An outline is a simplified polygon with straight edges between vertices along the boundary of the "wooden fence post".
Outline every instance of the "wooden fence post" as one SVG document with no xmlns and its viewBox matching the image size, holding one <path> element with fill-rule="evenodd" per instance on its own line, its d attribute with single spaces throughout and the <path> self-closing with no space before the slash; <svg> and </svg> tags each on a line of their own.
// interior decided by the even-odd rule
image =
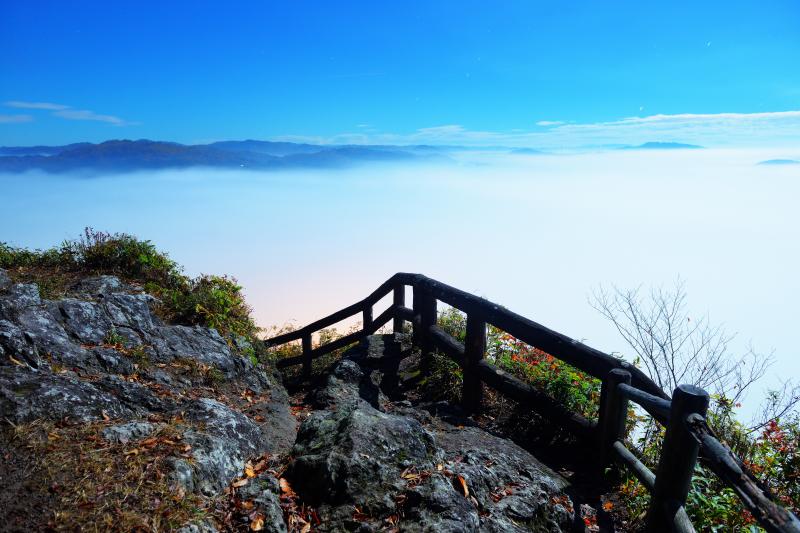
<svg viewBox="0 0 800 533">
<path fill-rule="evenodd" d="M 688 432 L 686 420 L 690 414 L 695 413 L 705 416 L 709 405 L 709 394 L 701 388 L 690 385 L 680 385 L 675 390 L 672 397 L 669 422 L 666 431 L 656 474 L 655 484 L 648 513 L 646 530 L 654 532 L 671 532 L 679 510 L 684 505 L 691 486 L 691 481 L 699 450 L 699 442 Z"/>
<path fill-rule="evenodd" d="M 486 343 L 486 323 L 473 313 L 467 315 L 463 373 L 462 404 L 467 413 L 473 413 L 480 409 L 482 401 L 482 383 L 478 371 L 478 363 L 485 357 Z"/>
<path fill-rule="evenodd" d="M 303 377 L 306 378 L 310 377 L 312 372 L 312 351 L 311 334 L 309 333 L 302 336 L 302 353 L 303 357 L 302 370 Z"/>
<path fill-rule="evenodd" d="M 612 447 L 615 441 L 624 439 L 629 401 L 619 390 L 618 386 L 620 383 L 631 384 L 631 373 L 622 369 L 612 369 L 603 381 L 601 390 L 598 425 L 599 443 L 598 449 L 599 457 L 599 471 L 602 476 L 607 467 L 613 462 L 613 451 Z"/>
<path fill-rule="evenodd" d="M 435 298 L 426 291 L 420 287 L 414 285 L 413 292 L 413 305 L 415 318 L 414 325 L 414 345 L 420 348 L 421 352 L 420 370 L 425 375 L 430 369 L 431 365 L 433 345 L 430 339 L 430 327 L 436 324 L 437 316 L 437 303 Z"/>
<path fill-rule="evenodd" d="M 367 332 L 372 325 L 373 321 L 373 308 L 370 304 L 363 309 L 362 314 L 362 330 L 366 336 Z"/>
<path fill-rule="evenodd" d="M 401 284 L 394 288 L 393 295 L 393 303 L 396 308 L 399 307 L 405 306 L 405 285 Z M 404 319 L 396 315 L 393 320 L 393 330 L 395 334 L 402 333 L 404 324 Z"/>
</svg>

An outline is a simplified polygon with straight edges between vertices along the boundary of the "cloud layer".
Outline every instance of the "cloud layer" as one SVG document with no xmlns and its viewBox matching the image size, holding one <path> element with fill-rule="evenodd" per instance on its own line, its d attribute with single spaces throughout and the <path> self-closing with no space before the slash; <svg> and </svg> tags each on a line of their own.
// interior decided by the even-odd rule
<svg viewBox="0 0 800 533">
<path fill-rule="evenodd" d="M 70 120 L 91 121 L 102 122 L 118 126 L 132 125 L 133 123 L 116 116 L 96 113 L 90 110 L 85 110 L 75 109 L 70 106 L 51 102 L 31 102 L 14 100 L 4 102 L 4 106 L 9 108 L 51 111 L 51 115 L 60 118 Z M 0 115 L 0 123 L 27 122 L 34 120 L 32 115 Z"/>
<path fill-rule="evenodd" d="M 33 120 L 33 116 L 25 114 L 14 115 L 0 114 L 0 124 L 5 123 L 20 123 L 29 122 Z"/>
<path fill-rule="evenodd" d="M 552 120 L 542 120 L 535 123 L 537 127 L 527 131 L 509 131 L 473 130 L 456 124 L 422 128 L 407 134 L 362 132 L 346 133 L 329 138 L 313 137 L 281 137 L 285 140 L 299 140 L 330 143 L 417 144 L 450 144 L 470 146 L 504 146 L 555 149 L 573 149 L 595 146 L 640 144 L 651 141 L 692 143 L 704 146 L 755 146 L 796 144 L 800 133 L 800 111 L 781 111 L 783 112 L 654 115 L 601 122 L 583 123 L 570 123 Z"/>
</svg>

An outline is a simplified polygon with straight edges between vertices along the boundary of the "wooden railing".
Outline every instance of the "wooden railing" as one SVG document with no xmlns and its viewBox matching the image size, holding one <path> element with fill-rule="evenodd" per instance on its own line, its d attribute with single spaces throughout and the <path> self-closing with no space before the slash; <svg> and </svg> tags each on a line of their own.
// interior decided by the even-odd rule
<svg viewBox="0 0 800 533">
<path fill-rule="evenodd" d="M 429 371 L 433 351 L 438 350 L 459 364 L 463 371 L 462 403 L 467 413 L 480 409 L 483 383 L 523 404 L 586 442 L 597 443 L 599 470 L 616 462 L 628 467 L 652 495 L 647 518 L 647 531 L 695 531 L 684 508 L 697 458 L 738 495 L 744 505 L 767 532 L 800 533 L 800 522 L 795 515 L 775 503 L 767 488 L 758 481 L 729 449 L 715 437 L 705 420 L 710 397 L 706 391 L 690 385 L 676 387 L 671 398 L 639 369 L 626 362 L 594 349 L 484 299 L 418 274 L 398 273 L 361 301 L 297 330 L 266 340 L 267 347 L 272 347 L 299 340 L 303 343 L 301 355 L 277 360 L 279 369 L 301 364 L 303 376 L 310 377 L 313 359 L 354 343 L 377 331 L 391 320 L 395 331 L 401 331 L 406 320 L 413 324 L 412 344 L 421 350 L 421 371 Z M 485 360 L 487 323 L 602 381 L 598 421 L 593 421 L 568 409 L 554 399 Z M 639 405 L 666 429 L 658 466 L 654 474 L 624 443 L 625 425 L 630 400 Z M 466 313 L 466 336 L 463 344 L 437 326 L 437 305 L 439 301 Z M 360 313 L 362 320 L 362 329 L 316 348 L 312 346 L 312 334 Z M 393 292 L 393 303 L 377 317 L 373 319 L 373 305 Z M 406 307 L 405 295 L 408 285 L 413 289 L 413 308 Z"/>
</svg>

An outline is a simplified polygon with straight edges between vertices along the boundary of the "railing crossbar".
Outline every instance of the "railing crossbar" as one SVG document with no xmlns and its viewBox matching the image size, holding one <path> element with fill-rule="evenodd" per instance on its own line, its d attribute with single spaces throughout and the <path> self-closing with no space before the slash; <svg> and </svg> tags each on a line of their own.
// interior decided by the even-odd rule
<svg viewBox="0 0 800 533">
<path fill-rule="evenodd" d="M 652 493 L 655 485 L 655 474 L 630 451 L 621 441 L 618 440 L 613 443 L 612 448 L 618 457 L 625 465 L 629 467 L 639 481 L 646 487 L 648 491 Z"/>
<path fill-rule="evenodd" d="M 670 409 L 671 402 L 663 398 L 648 393 L 625 383 L 617 385 L 621 394 L 642 407 L 655 419 L 660 423 L 665 426 L 669 423 Z"/>
</svg>

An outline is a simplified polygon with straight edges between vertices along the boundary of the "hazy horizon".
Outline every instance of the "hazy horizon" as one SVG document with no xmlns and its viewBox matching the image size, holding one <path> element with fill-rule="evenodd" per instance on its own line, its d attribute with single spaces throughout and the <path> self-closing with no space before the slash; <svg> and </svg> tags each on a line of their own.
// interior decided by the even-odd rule
<svg viewBox="0 0 800 533">
<path fill-rule="evenodd" d="M 625 287 L 669 285 L 679 276 L 687 283 L 690 313 L 709 316 L 739 334 L 731 346 L 739 350 L 751 341 L 760 353 L 775 351 L 776 363 L 764 385 L 800 373 L 794 350 L 794 318 L 800 314 L 800 288 L 794 279 L 800 263 L 800 248 L 795 243 L 800 220 L 794 201 L 800 191 L 800 170 L 796 166 L 766 167 L 756 163 L 781 155 L 775 149 L 618 151 L 572 155 L 523 156 L 474 151 L 461 154 L 456 163 L 367 165 L 341 170 L 307 170 L 259 172 L 198 169 L 131 173 L 87 178 L 39 173 L 0 175 L 9 202 L 0 215 L 1 239 L 15 245 L 41 249 L 79 235 L 85 225 L 112 232 L 127 232 L 150 240 L 186 267 L 187 273 L 231 274 L 240 281 L 262 327 L 293 322 L 300 326 L 362 298 L 396 271 L 419 272 L 487 298 L 601 350 L 631 355 L 621 338 L 587 303 L 587 295 L 601 284 Z"/>
</svg>

